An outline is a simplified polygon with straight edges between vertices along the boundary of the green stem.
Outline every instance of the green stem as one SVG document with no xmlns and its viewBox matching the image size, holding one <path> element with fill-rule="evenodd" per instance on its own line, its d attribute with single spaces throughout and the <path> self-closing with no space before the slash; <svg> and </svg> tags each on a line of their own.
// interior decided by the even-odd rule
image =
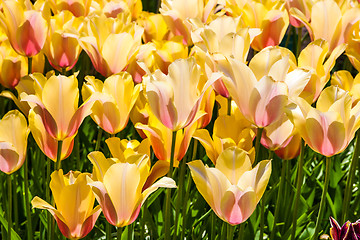
<svg viewBox="0 0 360 240">
<path fill-rule="evenodd" d="M 46 184 L 45 188 L 46 200 L 47 202 L 51 202 L 50 192 L 49 189 L 50 180 L 51 168 L 51 161 L 49 158 L 47 162 L 47 167 Z M 46 211 L 47 213 L 47 217 L 48 229 L 47 227 L 48 235 L 48 239 L 51 239 L 51 225 L 52 223 L 51 216 L 50 212 Z"/>
<path fill-rule="evenodd" d="M 233 239 L 233 231 L 234 229 L 232 225 L 228 224 L 227 225 L 227 239 Z"/>
<path fill-rule="evenodd" d="M 296 193 L 294 201 L 293 220 L 291 238 L 291 240 L 294 240 L 295 238 L 296 233 L 297 217 L 297 213 L 299 201 L 303 179 L 303 174 L 304 154 L 304 142 L 305 141 L 301 140 L 301 144 L 300 153 L 298 161 L 297 178 Z"/>
<path fill-rule="evenodd" d="M 57 157 L 56 161 L 55 170 L 59 170 L 61 167 L 61 153 L 63 142 L 64 141 L 60 140 L 58 142 L 57 153 Z"/>
<path fill-rule="evenodd" d="M 259 162 L 260 148 L 260 143 L 263 130 L 263 128 L 258 128 L 257 131 L 255 143 L 255 163 L 257 164 Z"/>
<path fill-rule="evenodd" d="M 223 240 L 227 240 L 227 229 L 226 224 L 228 223 L 224 222 L 223 222 L 221 230 L 221 239 Z"/>
<path fill-rule="evenodd" d="M 239 240 L 243 239 L 244 231 L 245 222 L 241 223 L 239 227 L 238 240 Z"/>
<path fill-rule="evenodd" d="M 134 224 L 130 224 L 129 226 L 128 224 L 128 240 L 133 240 L 134 230 Z"/>
<path fill-rule="evenodd" d="M 184 179 L 185 178 L 186 162 L 186 158 L 182 159 L 180 167 L 180 172 L 178 188 L 177 203 L 175 209 L 175 222 L 174 227 L 175 227 L 173 239 L 174 240 L 178 239 L 178 234 L 177 232 L 178 228 L 180 211 L 180 207 L 182 204 Z"/>
<path fill-rule="evenodd" d="M 17 184 L 20 179 L 20 172 L 13 174 L 13 178 L 14 178 L 12 182 L 13 186 L 12 185 L 13 189 L 13 217 L 14 215 L 13 221 L 14 223 L 13 228 L 16 233 L 19 229 L 19 222 L 18 201 L 17 192 L 18 184 Z"/>
<path fill-rule="evenodd" d="M 264 228 L 265 222 L 264 224 L 265 220 L 264 222 L 265 215 L 264 217 L 265 209 L 265 197 L 266 192 L 265 192 L 261 200 L 260 217 L 260 232 L 259 239 L 262 240 L 263 240 Z"/>
<path fill-rule="evenodd" d="M 356 135 L 356 139 L 354 151 L 351 162 L 349 173 L 347 180 L 344 197 L 342 209 L 341 223 L 344 223 L 347 217 L 350 200 L 353 187 L 353 183 L 356 169 L 358 160 L 359 160 L 360 146 L 360 132 L 358 131 Z"/>
<path fill-rule="evenodd" d="M 108 222 L 106 222 L 106 230 L 105 228 L 106 234 L 106 240 L 111 240 L 112 239 L 111 234 L 111 229 L 112 225 Z"/>
<path fill-rule="evenodd" d="M 298 57 L 300 53 L 301 49 L 302 39 L 302 27 L 298 28 L 297 29 L 297 37 L 298 35 L 296 50 L 296 57 Z"/>
<path fill-rule="evenodd" d="M 81 170 L 80 167 L 81 169 L 80 162 L 81 164 L 80 155 L 80 144 L 79 137 L 81 136 L 77 135 L 75 138 L 75 144 L 74 142 L 75 146 L 74 145 L 75 150 L 74 148 L 75 151 L 76 165 L 77 170 L 79 171 Z"/>
<path fill-rule="evenodd" d="M 276 232 L 276 226 L 277 220 L 279 213 L 280 208 L 284 207 L 282 205 L 281 207 L 281 202 L 283 194 L 283 189 L 284 185 L 286 165 L 285 162 L 288 160 L 282 160 L 282 166 L 280 179 L 279 186 L 276 203 L 275 207 L 275 211 L 274 215 L 272 231 L 271 232 L 270 239 L 274 239 Z"/>
<path fill-rule="evenodd" d="M 103 130 L 102 128 L 99 128 L 97 138 L 95 147 L 95 151 L 98 151 L 100 149 L 100 145 L 102 136 Z"/>
<path fill-rule="evenodd" d="M 148 207 L 146 205 L 142 207 L 141 211 L 140 226 L 140 239 L 145 239 L 145 216 L 144 212 L 145 212 L 144 208 Z"/>
<path fill-rule="evenodd" d="M 170 238 L 170 234 L 171 214 L 170 210 L 171 200 L 171 190 L 169 187 L 167 190 L 166 188 L 166 193 L 165 212 L 165 240 L 169 240 Z M 171 178 L 173 173 L 174 154 L 175 152 L 176 135 L 176 131 L 173 131 L 172 134 L 172 140 L 171 151 L 170 162 L 169 171 L 167 175 L 167 176 Z"/>
<path fill-rule="evenodd" d="M 121 238 L 122 233 L 123 229 L 122 227 L 117 227 L 117 240 L 120 240 Z"/>
<path fill-rule="evenodd" d="M 232 99 L 233 98 L 229 97 L 227 99 L 227 115 L 231 116 L 231 105 Z"/>
<path fill-rule="evenodd" d="M 12 221 L 12 191 L 11 174 L 8 174 L 7 176 L 8 194 L 8 210 L 7 214 L 8 228 L 8 232 L 7 239 L 10 240 L 11 240 Z"/>
<path fill-rule="evenodd" d="M 24 164 L 24 185 L 26 210 L 27 220 L 27 230 L 28 240 L 32 240 L 33 239 L 32 226 L 31 212 L 30 208 L 29 193 L 28 173 L 28 158 L 27 155 Z"/>
<path fill-rule="evenodd" d="M 327 194 L 330 176 L 331 166 L 331 157 L 326 157 L 326 161 L 325 180 L 324 185 L 320 203 L 320 207 L 316 223 L 315 230 L 314 234 L 312 239 L 314 240 L 318 239 L 318 234 L 320 230 L 320 223 L 323 215 L 325 204 L 326 194 Z"/>
<path fill-rule="evenodd" d="M 215 231 L 216 225 L 215 227 L 216 219 L 216 214 L 213 212 L 212 211 L 211 218 L 211 240 L 215 240 L 216 234 L 215 236 Z"/>
<path fill-rule="evenodd" d="M 32 57 L 28 57 L 28 74 L 31 74 L 32 72 Z"/>
</svg>

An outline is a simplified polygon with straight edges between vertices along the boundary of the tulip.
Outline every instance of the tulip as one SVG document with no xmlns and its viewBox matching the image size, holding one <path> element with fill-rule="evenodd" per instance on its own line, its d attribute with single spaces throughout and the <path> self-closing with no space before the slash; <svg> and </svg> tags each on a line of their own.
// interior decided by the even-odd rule
<svg viewBox="0 0 360 240">
<path fill-rule="evenodd" d="M 352 28 L 349 32 L 350 35 L 348 41 L 347 40 L 348 45 L 346 49 L 346 54 L 348 57 L 348 58 L 352 64 L 357 70 L 358 71 L 360 71 L 360 25 L 360 21 L 359 21 L 355 24 L 354 24 Z"/>
<path fill-rule="evenodd" d="M 132 24 L 130 16 L 124 14 L 118 18 L 108 18 L 104 15 L 90 17 L 87 23 L 86 31 L 83 31 L 79 40 L 80 45 L 89 56 L 95 69 L 101 74 L 106 77 L 124 71 L 141 43 L 141 37 L 144 29 L 133 23 Z"/>
<path fill-rule="evenodd" d="M 99 95 L 102 100 L 96 101 L 92 107 L 91 112 L 91 117 L 102 129 L 111 134 L 115 134 L 124 129 L 128 121 L 130 112 L 139 94 L 140 87 L 139 85 L 135 86 L 133 81 L 131 75 L 126 72 L 123 72 L 117 75 L 113 75 L 109 77 L 103 82 L 92 77 L 88 76 L 85 78 L 88 82 L 83 85 L 82 93 L 85 101 L 94 93 Z"/>
<path fill-rule="evenodd" d="M 347 42 L 350 32 L 349 32 L 351 28 L 356 22 L 360 20 L 360 8 L 355 7 L 346 9 L 343 13 L 340 8 L 335 1 L 331 0 L 321 0 L 314 4 L 311 9 L 310 23 L 301 11 L 295 8 L 290 9 L 290 14 L 304 24 L 308 31 L 312 41 L 319 39 L 323 39 L 329 42 L 329 52 L 331 52 L 339 45 Z"/>
<path fill-rule="evenodd" d="M 70 11 L 75 17 L 86 16 L 90 13 L 90 9 L 92 1 L 93 0 L 51 0 L 49 1 L 51 8 L 51 10 L 55 13 L 53 14 L 58 14 L 65 10 Z"/>
<path fill-rule="evenodd" d="M 304 98 L 311 103 L 316 101 L 319 95 L 326 84 L 330 78 L 330 73 L 335 64 L 337 58 L 345 51 L 346 45 L 342 44 L 338 46 L 330 53 L 328 41 L 319 39 L 313 42 L 312 42 L 305 47 L 301 52 L 298 59 L 298 67 L 309 70 L 309 71 L 313 71 L 309 82 L 300 96 Z M 326 59 L 327 54 L 330 56 Z"/>
<path fill-rule="evenodd" d="M 4 87 L 14 89 L 19 82 L 21 78 L 27 74 L 27 60 L 24 56 L 19 55 L 13 50 L 8 41 L 0 42 L 0 64 L 1 68 L 0 77 L 0 82 Z"/>
<path fill-rule="evenodd" d="M 98 11 L 104 13 L 107 17 L 116 18 L 118 14 L 124 12 L 128 12 L 131 14 L 132 20 L 137 20 L 135 19 L 139 18 L 142 13 L 142 4 L 141 0 L 96 0 L 96 1 L 98 5 L 94 4 L 91 6 L 94 8 Z"/>
<path fill-rule="evenodd" d="M 155 191 L 160 187 L 172 188 L 176 187 L 174 180 L 165 176 L 145 189 L 144 186 L 150 174 L 150 160 L 147 155 L 139 154 L 127 159 L 123 162 L 118 161 L 116 158 L 106 159 L 101 152 L 91 152 L 88 157 L 94 166 L 95 178 L 93 180 L 88 177 L 89 185 L 92 189 L 99 203 L 108 222 L 117 227 L 123 227 L 128 225 L 135 221 L 140 211 L 142 205 L 150 194 Z"/>
<path fill-rule="evenodd" d="M 98 217 L 101 212 L 100 206 L 93 207 L 95 199 L 90 186 L 87 185 L 87 178 L 91 175 L 88 173 L 81 173 L 77 171 L 73 172 L 71 171 L 67 174 L 63 176 L 63 170 L 54 171 L 51 175 L 50 187 L 54 197 L 56 208 L 40 198 L 36 196 L 31 202 L 33 206 L 33 208 L 44 209 L 48 210 L 54 217 L 62 234 L 67 238 L 74 239 L 79 239 L 85 237 L 93 228 Z"/>
<path fill-rule="evenodd" d="M 145 93 L 144 94 L 144 89 L 141 89 L 139 93 L 139 96 L 136 101 L 133 108 L 130 113 L 130 118 L 133 123 L 140 123 L 146 125 L 148 124 L 149 114 L 150 116 L 150 111 Z M 146 136 L 141 129 L 136 128 L 136 129 L 139 134 L 143 139 L 147 137 Z"/>
<path fill-rule="evenodd" d="M 27 144 L 27 140 L 29 131 L 25 117 L 17 110 L 12 110 L 5 114 L 3 118 L 0 121 L 0 170 L 6 173 L 6 174 L 10 174 L 18 170 L 23 164 L 25 160 Z"/>
<path fill-rule="evenodd" d="M 44 47 L 44 52 L 48 59 L 50 64 L 56 69 L 60 71 L 68 71 L 72 69 L 76 63 L 82 50 L 78 42 L 78 41 L 83 24 L 83 19 L 74 17 L 71 12 L 67 11 L 63 11 L 58 14 L 51 17 L 50 22 L 50 28 L 47 40 Z"/>
<path fill-rule="evenodd" d="M 340 227 L 340 226 L 334 218 L 330 217 L 330 226 L 331 224 L 330 232 L 331 238 L 334 240 L 356 240 L 360 239 L 360 220 L 355 221 L 357 222 L 352 223 L 348 220 L 344 225 Z"/>
<path fill-rule="evenodd" d="M 291 8 L 295 8 L 299 11 L 306 17 L 307 21 L 311 20 L 310 19 L 310 10 L 313 4 L 313 1 L 311 0 L 288 0 L 290 1 L 286 1 L 286 7 L 289 12 Z M 291 15 L 289 15 L 290 24 L 296 28 L 303 27 L 303 24 L 298 20 Z"/>
<path fill-rule="evenodd" d="M 349 94 L 352 98 L 352 105 L 355 106 L 360 99 L 360 74 L 357 74 L 355 78 L 353 78 L 350 72 L 343 70 L 342 70 L 335 72 L 332 76 L 331 81 L 331 85 L 336 86 L 348 92 Z"/>
<path fill-rule="evenodd" d="M 30 75 L 34 80 L 34 84 L 35 94 L 31 94 L 29 95 L 24 92 L 20 96 L 22 101 L 28 102 L 34 113 L 39 115 L 39 118 L 34 117 L 34 121 L 42 121 L 46 130 L 50 135 L 52 137 L 58 141 L 61 141 L 76 135 L 78 129 L 84 118 L 90 114 L 91 108 L 95 100 L 89 99 L 86 101 L 79 107 L 78 106 L 79 96 L 78 83 L 75 75 L 68 77 L 61 75 L 57 76 L 53 75 L 46 77 L 39 73 Z"/>
<path fill-rule="evenodd" d="M 161 14 L 157 14 L 146 12 L 142 12 L 141 17 L 138 21 L 140 25 L 144 27 L 144 33 L 143 38 L 145 43 L 153 41 L 159 41 L 168 39 L 169 33 L 169 29 L 162 15 Z"/>
<path fill-rule="evenodd" d="M 282 114 L 287 103 L 288 88 L 285 82 L 280 81 L 276 81 L 270 76 L 264 76 L 258 81 L 251 69 L 241 62 L 231 58 L 227 58 L 218 62 L 217 66 L 223 73 L 222 81 L 223 80 L 230 94 L 246 119 L 257 126 L 262 128 L 279 119 Z"/>
<path fill-rule="evenodd" d="M 201 19 L 202 22 L 207 22 L 210 15 L 213 14 L 217 1 L 213 0 L 206 1 L 202 0 L 165 0 L 161 2 L 160 14 L 162 14 L 172 33 L 176 36 L 183 36 L 183 43 L 190 46 L 191 42 L 190 25 L 184 21 L 189 18 L 196 18 Z"/>
<path fill-rule="evenodd" d="M 265 160 L 258 163 L 255 168 L 252 168 L 252 164 L 250 159 L 245 151 L 236 147 L 232 147 L 224 150 L 216 161 L 215 169 L 204 165 L 202 161 L 198 160 L 188 163 L 191 173 L 193 179 L 199 192 L 210 206 L 218 217 L 232 225 L 237 225 L 247 220 L 254 211 L 264 192 L 270 177 L 271 171 L 271 161 Z"/>
<path fill-rule="evenodd" d="M 204 93 L 211 83 L 209 80 L 202 88 L 201 79 L 201 69 L 196 63 L 194 58 L 189 58 L 187 59 L 179 59 L 175 61 L 169 66 L 168 75 L 166 75 L 159 70 L 147 77 L 145 81 L 146 89 L 146 93 L 152 113 L 167 127 L 173 131 L 176 131 L 189 125 L 204 114 L 198 111 L 202 97 Z"/>
<path fill-rule="evenodd" d="M 295 102 L 296 104 L 289 105 L 288 113 L 289 119 L 294 123 L 295 127 L 305 142 L 307 144 L 315 151 L 328 157 L 332 156 L 343 151 L 348 145 L 353 138 L 355 133 L 360 126 L 359 110 L 360 104 L 356 104 L 353 108 L 351 98 L 349 94 L 343 90 L 333 86 L 330 86 L 323 91 L 320 95 L 315 108 L 314 108 L 302 98 L 298 98 Z"/>
<path fill-rule="evenodd" d="M 296 133 L 298 134 L 293 135 L 290 140 L 285 147 L 280 148 L 274 151 L 277 156 L 284 160 L 290 160 L 295 158 L 298 156 L 299 156 L 301 148 L 301 143 L 302 139 L 300 135 L 300 134 Z"/>
<path fill-rule="evenodd" d="M 161 123 L 154 115 L 150 115 L 148 120 L 148 124 L 146 125 L 139 123 L 135 124 L 135 128 L 142 130 L 149 140 L 155 155 L 159 159 L 170 163 L 171 155 L 172 131 Z M 193 124 L 177 131 L 176 132 L 176 137 L 174 155 L 174 165 L 178 166 L 179 162 L 185 155 L 190 143 L 192 135 L 196 129 L 196 124 Z"/>
<path fill-rule="evenodd" d="M 198 140 L 202 144 L 205 149 L 207 155 L 212 162 L 216 165 L 216 160 L 222 152 L 226 149 L 230 147 L 236 146 L 248 152 L 250 158 L 252 162 L 254 161 L 255 153 L 252 142 L 254 134 L 252 130 L 250 129 L 251 125 L 242 115 L 238 109 L 235 113 L 229 116 L 227 115 L 221 115 L 215 120 L 214 125 L 212 139 L 209 133 L 206 129 L 199 129 L 195 132 L 193 137 Z"/>
<path fill-rule="evenodd" d="M 50 12 L 46 4 L 42 5 L 41 1 L 33 6 L 30 0 L 22 1 L 14 1 L 8 0 L 6 1 L 2 1 L 3 11 L 0 15 L 0 23 L 4 29 L 12 46 L 17 53 L 28 57 L 32 57 L 38 54 L 44 46 L 46 39 L 48 28 L 48 24 L 47 20 L 50 16 Z"/>
<path fill-rule="evenodd" d="M 229 1 L 228 7 L 230 16 L 240 16 L 245 26 L 248 26 L 252 28 L 259 28 L 263 31 L 260 35 L 255 38 L 251 45 L 256 51 L 259 51 L 266 47 L 271 46 L 275 46 L 279 44 L 282 40 L 285 34 L 289 24 L 289 17 L 287 12 L 285 8 L 285 1 L 266 1 L 265 3 L 257 1 L 239 1 L 240 3 L 235 2 L 237 1 Z"/>
</svg>

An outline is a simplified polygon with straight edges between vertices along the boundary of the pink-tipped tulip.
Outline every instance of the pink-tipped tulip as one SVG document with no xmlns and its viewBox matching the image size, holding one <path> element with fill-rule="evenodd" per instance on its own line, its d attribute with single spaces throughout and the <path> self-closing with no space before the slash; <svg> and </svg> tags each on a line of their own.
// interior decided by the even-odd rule
<svg viewBox="0 0 360 240">
<path fill-rule="evenodd" d="M 360 238 L 360 220 L 355 221 L 357 222 L 352 223 L 348 221 L 341 226 L 338 223 L 334 218 L 330 217 L 330 223 L 331 227 L 330 229 L 330 233 L 332 240 L 359 240 Z"/>
<path fill-rule="evenodd" d="M 30 0 L 18 1 L 7 0 L 2 2 L 3 11 L 0 14 L 0 23 L 4 29 L 12 46 L 17 53 L 28 57 L 32 57 L 38 54 L 42 49 L 46 40 L 48 29 L 48 23 L 46 19 L 49 17 L 50 12 L 46 4 L 41 5 L 41 1 L 33 6 Z"/>
<path fill-rule="evenodd" d="M 83 86 L 82 92 L 84 100 L 88 99 L 94 94 L 98 94 L 102 100 L 96 101 L 92 107 L 91 112 L 92 112 L 91 117 L 102 129 L 111 134 L 116 134 L 125 128 L 128 121 L 130 112 L 135 103 L 135 102 L 139 95 L 140 85 L 134 85 L 131 75 L 126 72 L 123 72 L 119 74 L 110 76 L 103 82 L 92 77 L 88 76 L 84 79 L 88 81 Z"/>
<path fill-rule="evenodd" d="M 33 208 L 44 209 L 48 210 L 54 217 L 62 234 L 67 238 L 72 239 L 79 239 L 85 237 L 93 228 L 98 217 L 101 212 L 100 205 L 93 208 L 95 199 L 90 186 L 87 185 L 87 178 L 91 175 L 88 173 L 72 172 L 71 170 L 67 175 L 63 175 L 63 170 L 54 171 L 51 175 L 50 187 L 54 197 L 56 208 L 40 198 L 36 196 L 31 202 L 33 206 Z"/>
<path fill-rule="evenodd" d="M 175 61 L 169 66 L 168 75 L 166 75 L 159 70 L 157 70 L 147 78 L 145 83 L 146 87 L 146 93 L 152 113 L 160 120 L 163 125 L 174 131 L 181 129 L 189 125 L 203 115 L 203 113 L 198 111 L 201 101 L 203 95 L 211 83 L 209 80 L 205 86 L 201 86 L 201 71 L 200 67 L 196 62 L 194 58 L 189 58 L 187 59 L 180 59 Z"/>
<path fill-rule="evenodd" d="M 349 94 L 343 90 L 331 85 L 323 91 L 320 95 L 315 108 L 312 107 L 308 102 L 301 98 L 298 98 L 295 102 L 296 104 L 289 105 L 288 113 L 289 119 L 294 123 L 295 127 L 305 142 L 307 144 L 315 151 L 326 156 L 332 156 L 344 150 L 353 138 L 355 133 L 360 126 L 360 120 L 359 116 L 360 102 L 353 107 L 352 106 L 352 100 Z"/>
<path fill-rule="evenodd" d="M 202 161 L 198 160 L 188 163 L 191 173 L 193 179 L 199 192 L 210 206 L 218 217 L 232 225 L 237 225 L 247 220 L 254 211 L 264 192 L 271 174 L 271 162 L 268 160 L 261 161 L 253 169 L 250 159 L 245 151 L 236 147 L 232 147 L 225 150 L 219 157 L 216 162 L 215 169 L 204 165 Z"/>
<path fill-rule="evenodd" d="M 33 118 L 36 120 L 41 120 L 43 123 L 46 130 L 50 135 L 50 136 L 59 141 L 76 135 L 78 129 L 84 118 L 91 113 L 91 108 L 94 102 L 91 98 L 83 103 L 80 107 L 78 107 L 79 97 L 78 82 L 75 75 L 68 77 L 61 75 L 57 76 L 53 75 L 48 78 L 37 72 L 36 74 L 29 75 L 36 80 L 34 82 L 35 95 L 29 95 L 24 92 L 20 96 L 22 100 L 28 102 L 34 113 L 39 115 L 40 118 Z"/>
<path fill-rule="evenodd" d="M 0 121 L 0 170 L 8 174 L 10 174 L 16 171 L 21 167 L 25 160 L 27 144 L 27 140 L 29 132 L 26 119 L 18 110 L 13 110 L 4 115 L 4 116 Z"/>
<path fill-rule="evenodd" d="M 88 155 L 88 157 L 94 165 L 95 178 L 93 180 L 88 177 L 89 185 L 92 189 L 97 199 L 108 222 L 117 227 L 123 227 L 128 225 L 135 221 L 140 211 L 142 205 L 150 194 L 155 191 L 160 187 L 172 188 L 176 187 L 174 180 L 170 178 L 164 177 L 146 188 L 144 186 L 150 174 L 150 160 L 148 156 L 142 154 L 132 155 L 121 162 L 116 158 L 106 159 L 102 153 L 98 152 L 93 152 Z"/>
</svg>

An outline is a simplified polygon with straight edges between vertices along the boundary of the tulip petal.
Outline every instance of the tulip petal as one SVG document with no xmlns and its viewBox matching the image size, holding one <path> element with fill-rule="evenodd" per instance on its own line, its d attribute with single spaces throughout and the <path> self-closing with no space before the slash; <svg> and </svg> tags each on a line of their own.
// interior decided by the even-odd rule
<svg viewBox="0 0 360 240">
<path fill-rule="evenodd" d="M 162 178 L 153 184 L 149 187 L 145 189 L 142 193 L 142 200 L 141 205 L 143 204 L 149 195 L 155 191 L 160 187 L 167 188 L 177 188 L 175 181 L 171 178 L 166 177 L 162 177 Z"/>
<path fill-rule="evenodd" d="M 11 143 L 7 142 L 1 142 L 0 140 L 0 170 L 5 173 L 10 174 L 15 171 L 17 170 L 17 166 L 19 163 L 19 155 L 15 148 Z"/>
</svg>

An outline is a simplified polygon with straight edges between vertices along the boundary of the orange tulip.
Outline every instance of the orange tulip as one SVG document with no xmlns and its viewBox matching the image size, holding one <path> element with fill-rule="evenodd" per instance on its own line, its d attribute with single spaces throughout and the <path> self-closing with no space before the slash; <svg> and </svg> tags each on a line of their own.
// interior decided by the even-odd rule
<svg viewBox="0 0 360 240">
<path fill-rule="evenodd" d="M 37 121 L 42 121 L 46 130 L 50 135 L 50 136 L 59 141 L 76 135 L 78 129 L 84 118 L 90 114 L 91 108 L 95 100 L 96 99 L 89 99 L 83 103 L 79 108 L 78 106 L 79 96 L 78 83 L 75 75 L 68 77 L 61 75 L 56 76 L 54 75 L 49 76 L 48 78 L 39 73 L 30 75 L 30 76 L 34 78 L 35 90 L 35 94 L 28 95 L 24 91 L 20 96 L 22 101 L 28 102 L 34 113 L 39 115 L 39 118 L 33 118 Z"/>
<path fill-rule="evenodd" d="M 153 149 L 154 153 L 159 160 L 170 162 L 171 154 L 172 130 L 163 125 L 154 115 L 150 115 L 147 126 L 138 122 L 135 126 L 137 129 L 141 129 L 148 138 Z M 194 124 L 179 130 L 176 133 L 176 142 L 174 154 L 174 166 L 178 166 L 179 161 L 184 157 L 188 148 L 193 134 L 196 129 L 196 124 Z"/>
<path fill-rule="evenodd" d="M 3 10 L 0 14 L 0 23 L 4 29 L 14 50 L 20 54 L 28 57 L 32 57 L 38 54 L 42 49 L 46 40 L 48 29 L 48 24 L 47 20 L 50 16 L 50 12 L 46 4 L 43 4 L 41 0 L 33 6 L 30 0 L 18 1 L 7 0 L 2 2 Z"/>
<path fill-rule="evenodd" d="M 50 187 L 54 197 L 56 208 L 43 200 L 37 196 L 31 201 L 33 208 L 44 209 L 48 210 L 52 214 L 56 221 L 61 232 L 66 238 L 75 239 L 79 239 L 85 237 L 93 228 L 98 217 L 101 212 L 100 205 L 93 208 L 95 199 L 94 195 L 91 190 L 91 187 L 87 185 L 87 179 L 85 179 L 91 175 L 88 173 L 72 172 L 71 170 L 67 175 L 63 175 L 63 170 L 54 171 L 51 175 Z"/>
<path fill-rule="evenodd" d="M 7 113 L 0 121 L 0 170 L 8 174 L 10 174 L 16 171 L 21 167 L 25 160 L 27 144 L 27 140 L 29 132 L 26 119 L 20 112 L 16 110 L 12 110 Z"/>
</svg>

